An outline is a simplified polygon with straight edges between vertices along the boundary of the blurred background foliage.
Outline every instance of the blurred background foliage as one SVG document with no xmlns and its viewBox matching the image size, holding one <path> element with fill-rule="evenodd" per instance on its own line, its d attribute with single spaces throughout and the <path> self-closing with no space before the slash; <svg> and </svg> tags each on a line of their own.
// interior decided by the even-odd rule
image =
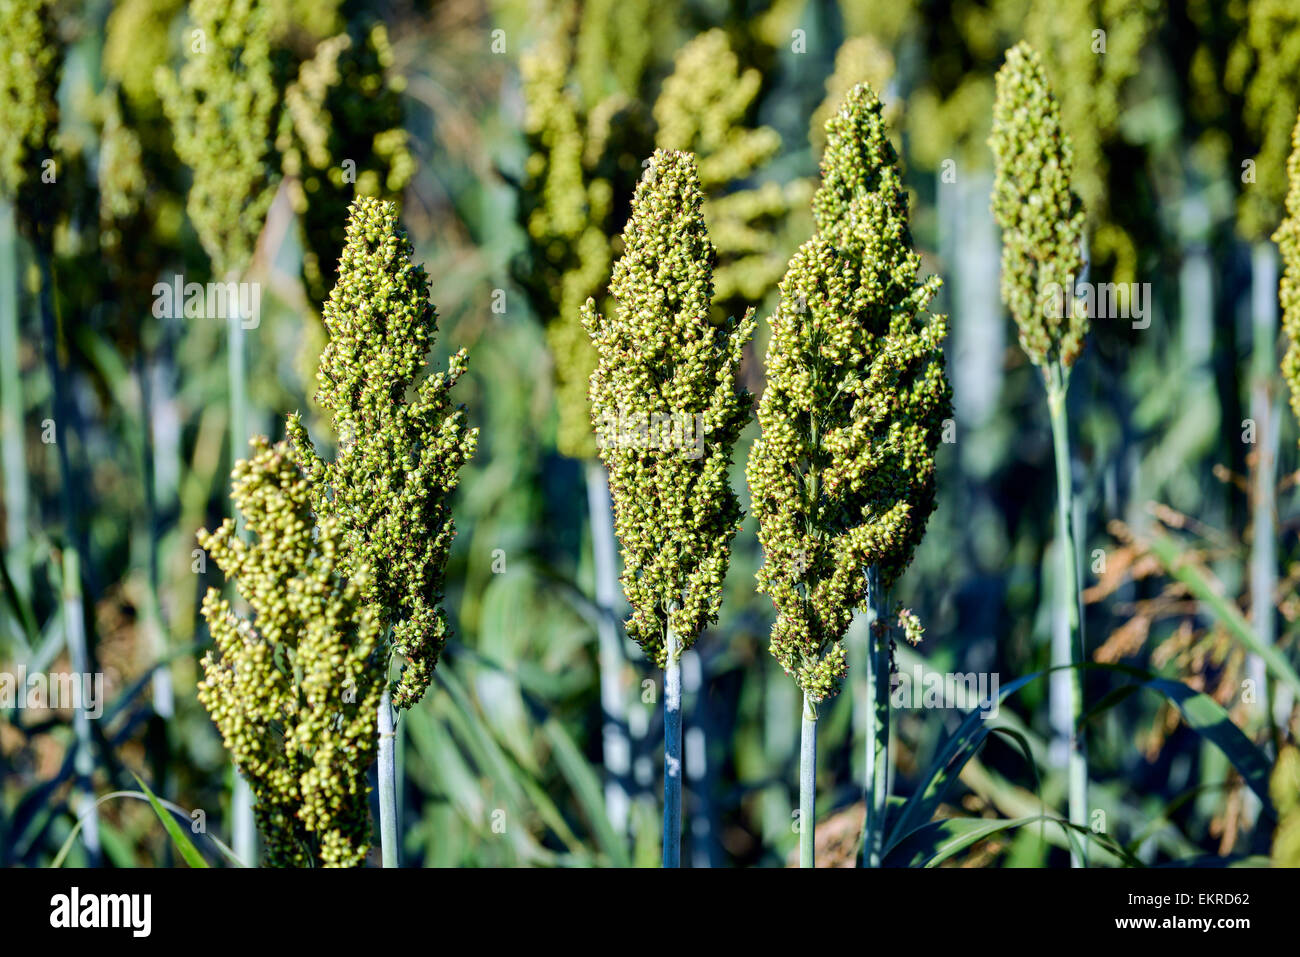
<svg viewBox="0 0 1300 957">
<path fill-rule="evenodd" d="M 1242 691 L 1253 667 L 1235 628 L 1266 622 L 1294 661 L 1297 566 L 1296 424 L 1282 405 L 1271 234 L 1282 216 L 1286 158 L 1300 94 L 1300 10 L 1289 0 L 842 0 L 437 0 L 266 0 L 274 106 L 275 192 L 245 278 L 263 287 L 261 325 L 248 333 L 248 409 L 254 431 L 281 438 L 286 412 L 312 416 L 320 305 L 330 286 L 350 191 L 398 199 L 442 318 L 435 367 L 463 345 L 471 363 L 457 390 L 482 438 L 454 502 L 459 532 L 446 578 L 454 634 L 428 697 L 400 721 L 399 767 L 406 861 L 430 866 L 652 864 L 658 859 L 658 672 L 628 647 L 638 686 L 631 835 L 615 833 L 603 805 L 593 560 L 582 461 L 594 455 L 584 396 L 593 354 L 576 317 L 583 300 L 603 297 L 641 163 L 656 146 L 697 152 L 718 259 L 719 308 L 769 313 L 788 257 L 808 234 L 821 124 L 850 85 L 866 78 L 884 98 L 913 199 L 913 234 L 927 270 L 943 277 L 956 441 L 940 447 L 937 513 L 897 596 L 925 621 L 926 639 L 899 667 L 1000 674 L 1004 683 L 1046 667 L 1051 623 L 1053 509 L 1052 450 L 1040 381 L 1011 336 L 997 293 L 998 236 L 988 210 L 993 76 L 1006 48 L 1023 37 L 1041 49 L 1073 140 L 1094 281 L 1150 283 L 1147 322 L 1097 320 L 1071 389 L 1090 657 L 1150 669 L 1210 694 L 1277 765 L 1271 809 L 1261 804 L 1227 760 L 1160 698 L 1121 694 L 1123 675 L 1100 669 L 1086 675 L 1093 802 L 1108 834 L 1146 863 L 1267 856 L 1297 862 L 1295 702 Z M 206 636 L 197 604 L 221 574 L 195 550 L 194 531 L 226 515 L 230 442 L 222 323 L 154 315 L 154 282 L 216 278 L 185 210 L 188 182 L 154 78 L 184 64 L 193 26 L 183 0 L 42 0 L 61 58 L 55 184 L 29 183 L 0 219 L 0 286 L 15 329 L 4 420 L 6 548 L 0 662 L 66 671 L 66 616 L 81 616 L 109 703 L 90 731 L 91 769 L 76 769 L 72 712 L 9 709 L 0 719 L 0 866 L 49 865 L 74 828 L 77 783 L 97 795 L 133 788 L 132 771 L 229 840 L 231 768 L 193 689 Z M 785 865 L 795 846 L 797 692 L 765 650 L 772 609 L 753 590 L 760 556 L 751 519 L 737 539 L 720 621 L 684 662 L 686 733 L 685 859 L 695 866 Z M 1017 817 L 1064 805 L 1045 680 L 1032 682 L 1004 706 L 1000 721 L 1021 737 L 994 736 L 938 807 L 941 816 Z M 855 624 L 849 683 L 821 719 L 819 858 L 850 865 L 861 819 L 864 624 Z M 67 860 L 144 867 L 176 862 L 147 804 L 109 799 L 99 806 L 99 849 L 74 840 Z M 963 715 L 934 709 L 897 712 L 895 794 L 911 794 Z M 953 865 L 1062 865 L 1067 852 L 1029 828 L 973 843 Z M 49 218 L 56 342 L 41 328 L 39 252 L 22 222 Z M 62 602 L 60 552 L 82 542 L 82 595 Z M 67 399 L 55 446 L 42 441 L 58 376 Z M 762 322 L 744 376 L 757 393 L 768 328 Z M 1210 602 L 1179 574 L 1190 561 L 1224 602 Z M 734 480 L 741 498 L 752 423 L 737 451 Z M 58 450 L 67 456 L 73 508 L 64 512 Z M 1270 564 L 1254 545 L 1263 533 L 1279 543 Z"/>
</svg>

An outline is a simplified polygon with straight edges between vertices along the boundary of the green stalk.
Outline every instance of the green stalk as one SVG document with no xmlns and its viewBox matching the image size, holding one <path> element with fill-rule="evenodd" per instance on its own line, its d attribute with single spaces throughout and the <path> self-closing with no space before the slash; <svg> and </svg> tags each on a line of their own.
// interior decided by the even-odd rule
<svg viewBox="0 0 1300 957">
<path fill-rule="evenodd" d="M 1250 413 L 1256 424 L 1256 461 L 1252 472 L 1252 534 L 1250 568 L 1251 617 L 1261 645 L 1272 646 L 1276 640 L 1276 615 L 1274 597 L 1277 586 L 1276 488 L 1280 417 L 1276 392 L 1278 299 L 1276 248 L 1269 242 L 1257 242 L 1252 249 L 1252 297 L 1253 335 Z M 1266 726 L 1284 725 L 1291 709 L 1287 690 L 1271 688 L 1264 660 L 1253 654 L 1248 660 L 1248 673 L 1255 685 L 1257 697 L 1257 714 Z"/>
<path fill-rule="evenodd" d="M 246 364 L 242 319 L 235 308 L 228 322 L 228 376 L 230 419 L 230 468 L 247 451 L 248 431 L 246 391 Z M 236 770 L 232 799 L 232 842 L 237 855 L 252 866 L 257 860 L 257 833 L 253 811 L 253 796 L 249 785 Z M 238 510 L 232 507 L 238 533 L 243 535 L 243 520 Z M 235 270 L 227 276 L 227 282 L 238 283 L 240 276 Z"/>
<path fill-rule="evenodd" d="M 801 726 L 799 820 L 799 863 L 801 868 L 815 868 L 815 826 L 816 770 L 817 750 L 816 735 L 818 715 L 815 704 L 805 692 L 803 699 L 802 720 Z"/>
<path fill-rule="evenodd" d="M 680 643 L 677 635 L 669 627 L 666 640 L 667 656 L 664 685 L 664 719 L 665 741 L 664 780 L 664 806 L 662 851 L 664 868 L 680 868 L 681 807 L 682 797 L 682 729 Z"/>
<path fill-rule="evenodd" d="M 868 652 L 866 656 L 867 706 L 866 771 L 864 797 L 865 812 L 862 846 L 862 863 L 864 867 L 879 867 L 883 852 L 885 820 L 889 784 L 890 692 L 890 659 L 889 636 L 884 626 L 887 616 L 886 603 L 879 585 L 878 569 L 873 567 L 868 570 Z"/>
<path fill-rule="evenodd" d="M 625 659 L 615 618 L 615 604 L 618 585 L 612 509 L 605 467 L 597 460 L 588 460 L 585 465 L 595 583 L 602 720 L 602 751 L 605 770 L 605 811 L 615 834 L 624 839 L 627 834 L 630 802 L 628 783 L 631 767 L 631 751 L 626 720 L 627 706 L 624 700 L 624 680 Z"/>
<path fill-rule="evenodd" d="M 379 743 L 378 772 L 381 846 L 382 864 L 384 868 L 399 868 L 399 841 L 396 802 L 396 781 L 394 751 L 395 732 L 394 725 L 394 715 L 390 700 L 390 692 L 385 688 L 378 710 Z"/>
<path fill-rule="evenodd" d="M 55 447 L 59 467 L 61 512 L 64 526 L 62 609 L 65 645 L 74 675 L 89 674 L 89 651 L 85 632 L 78 538 L 77 508 L 68 445 L 72 414 L 67 406 L 66 382 L 58 347 L 58 329 L 52 251 L 48 234 L 37 234 L 35 245 L 40 275 L 39 308 L 48 351 L 47 356 L 56 429 Z M 99 863 L 100 849 L 97 809 L 93 801 L 91 775 L 94 767 L 90 732 L 84 699 L 74 713 L 76 789 L 73 806 L 79 817 L 86 816 L 84 831 L 89 864 L 96 867 Z"/>
<path fill-rule="evenodd" d="M 92 776 L 94 767 L 89 724 L 83 696 L 74 712 L 75 755 L 74 764 L 76 785 L 73 806 L 77 819 L 84 821 L 83 833 L 90 866 L 97 866 L 100 850 L 97 805 L 94 800 Z M 71 670 L 77 681 L 89 673 L 88 653 L 84 625 L 84 613 L 79 556 L 76 547 L 68 543 L 63 547 L 62 576 L 62 612 L 66 646 L 69 656 Z"/>
<path fill-rule="evenodd" d="M 30 578 L 28 570 L 27 541 L 28 504 L 23 414 L 24 409 L 19 359 L 20 325 L 18 309 L 18 244 L 13 205 L 0 201 L 0 434 L 3 438 L 2 455 L 4 486 L 6 563 L 17 590 L 25 598 L 30 598 Z"/>
<path fill-rule="evenodd" d="M 1072 530 L 1073 499 L 1066 405 L 1068 372 L 1053 364 L 1047 382 L 1048 402 L 1054 445 L 1058 499 L 1057 519 L 1061 566 L 1059 571 L 1057 608 L 1063 609 L 1066 617 L 1068 644 L 1053 640 L 1051 666 L 1079 665 L 1084 659 L 1080 623 L 1080 600 L 1075 539 Z M 1087 827 L 1087 768 L 1084 736 L 1078 725 L 1083 705 L 1081 668 L 1075 667 L 1059 673 L 1069 675 L 1067 694 L 1071 728 L 1067 761 L 1069 822 Z M 1086 855 L 1072 849 L 1071 862 L 1074 867 L 1086 866 Z M 1053 685 L 1054 693 L 1060 688 Z"/>
</svg>

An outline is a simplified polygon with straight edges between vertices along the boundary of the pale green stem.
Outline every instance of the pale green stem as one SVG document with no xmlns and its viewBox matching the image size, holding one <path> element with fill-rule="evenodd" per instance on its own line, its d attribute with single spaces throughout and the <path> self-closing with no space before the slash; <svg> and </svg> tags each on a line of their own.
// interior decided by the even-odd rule
<svg viewBox="0 0 1300 957">
<path fill-rule="evenodd" d="M 242 318 L 235 309 L 228 323 L 228 375 L 230 422 L 230 458 L 231 468 L 247 451 L 248 431 L 246 389 L 246 363 Z M 232 799 L 233 841 L 236 853 L 243 860 L 253 862 L 257 861 L 257 835 L 253 811 L 253 797 L 247 781 L 236 772 Z M 238 533 L 242 535 L 243 521 L 237 510 L 232 508 Z M 236 270 L 227 275 L 227 282 L 238 283 L 240 277 Z"/>
<path fill-rule="evenodd" d="M 883 852 L 889 780 L 890 740 L 890 661 L 889 636 L 883 626 L 887 618 L 886 601 L 879 584 L 878 570 L 873 566 L 868 571 L 868 606 L 866 671 L 867 695 L 866 776 L 864 794 L 865 809 L 862 848 L 862 863 L 864 867 L 880 867 Z"/>
<path fill-rule="evenodd" d="M 1064 611 L 1068 629 L 1068 646 L 1053 641 L 1052 666 L 1080 665 L 1084 660 L 1080 622 L 1080 599 L 1075 538 L 1072 532 L 1073 497 L 1066 406 L 1067 373 L 1055 366 L 1049 376 L 1047 387 L 1049 410 L 1053 434 L 1058 496 L 1057 523 L 1061 565 L 1058 578 L 1058 607 Z M 1077 722 L 1082 712 L 1082 672 L 1078 666 L 1061 673 L 1070 675 L 1067 689 L 1071 730 L 1067 757 L 1068 807 L 1069 822 L 1087 827 L 1087 766 L 1084 736 Z M 1086 866 L 1086 852 L 1076 850 L 1071 853 L 1072 867 Z"/>
<path fill-rule="evenodd" d="M 25 454 L 22 383 L 19 357 L 20 327 L 18 296 L 18 245 L 13 205 L 0 201 L 0 433 L 3 437 L 4 506 L 6 515 L 5 538 L 8 568 L 18 592 L 26 599 L 30 599 L 30 581 L 27 550 L 28 532 L 27 468 Z"/>
<path fill-rule="evenodd" d="M 666 642 L 667 655 L 664 685 L 664 722 L 665 744 L 664 775 L 664 805 L 662 851 L 662 866 L 666 868 L 680 868 L 681 809 L 682 803 L 682 732 L 680 643 L 677 635 L 669 627 Z"/>
<path fill-rule="evenodd" d="M 1278 575 L 1277 559 L 1276 498 L 1279 410 L 1275 383 L 1277 378 L 1277 268 L 1275 247 L 1264 240 L 1255 244 L 1252 251 L 1252 289 L 1253 345 L 1250 413 L 1255 422 L 1256 460 L 1252 472 L 1252 533 L 1250 570 L 1251 618 L 1261 644 L 1272 647 L 1276 641 L 1275 595 Z M 1264 662 L 1258 655 L 1248 658 L 1248 674 L 1255 686 L 1257 715 L 1266 726 L 1276 722 L 1284 728 L 1292 707 L 1287 689 L 1272 689 Z"/>
<path fill-rule="evenodd" d="M 399 833 L 396 802 L 396 781 L 394 751 L 395 734 L 393 709 L 391 705 L 389 690 L 384 690 L 378 711 L 379 742 L 378 773 L 381 849 L 382 864 L 384 868 L 399 868 Z"/>
<path fill-rule="evenodd" d="M 802 710 L 799 787 L 799 862 L 801 868 L 815 868 L 816 779 L 817 747 L 816 737 L 818 716 L 815 704 L 805 691 Z"/>
<path fill-rule="evenodd" d="M 627 834 L 630 803 L 628 783 L 631 770 L 631 747 L 629 742 L 624 684 L 625 660 L 616 620 L 615 605 L 618 586 L 615 537 L 612 522 L 612 509 L 605 468 L 598 460 L 590 460 L 585 463 L 594 571 L 602 718 L 602 748 L 605 773 L 605 810 L 614 833 L 624 839 Z"/>
<path fill-rule="evenodd" d="M 96 862 L 100 852 L 100 845 L 96 805 L 93 799 L 92 777 L 94 764 L 89 723 L 83 698 L 74 710 L 74 731 L 77 743 L 74 767 L 76 772 L 77 788 L 74 805 L 78 817 L 85 816 L 84 841 L 92 863 Z M 64 546 L 62 567 L 63 583 L 63 613 L 66 646 L 69 654 L 71 670 L 78 680 L 88 673 L 88 655 L 84 629 L 84 612 L 80 576 L 80 562 L 76 548 L 69 544 Z"/>
</svg>

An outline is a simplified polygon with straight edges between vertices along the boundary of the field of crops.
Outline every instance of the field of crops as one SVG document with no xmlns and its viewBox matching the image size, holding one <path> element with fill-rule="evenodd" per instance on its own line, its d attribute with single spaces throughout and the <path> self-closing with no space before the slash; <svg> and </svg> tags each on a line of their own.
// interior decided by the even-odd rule
<svg viewBox="0 0 1300 957">
<path fill-rule="evenodd" d="M 0 867 L 794 867 L 1099 868 L 1300 866 L 1300 122 L 1300 5 L 1293 0 L 369 0 L 0 0 Z"/>
</svg>

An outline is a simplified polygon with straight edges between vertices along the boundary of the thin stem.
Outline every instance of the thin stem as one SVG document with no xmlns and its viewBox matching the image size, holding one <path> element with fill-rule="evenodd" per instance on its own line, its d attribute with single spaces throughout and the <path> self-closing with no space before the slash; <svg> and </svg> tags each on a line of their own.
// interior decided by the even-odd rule
<svg viewBox="0 0 1300 957">
<path fill-rule="evenodd" d="M 47 354 L 56 429 L 55 440 L 60 479 L 60 498 L 65 537 L 62 570 L 62 613 L 65 642 L 73 672 L 78 675 L 89 674 L 89 649 L 85 630 L 79 542 L 80 536 L 68 443 L 72 416 L 67 404 L 67 385 L 58 346 L 59 334 L 51 244 L 48 235 L 39 232 L 34 241 L 40 274 L 39 308 L 48 350 Z M 74 733 L 76 740 L 75 768 L 77 795 L 74 802 L 78 809 L 88 806 L 85 839 L 90 866 L 98 866 L 100 853 L 98 814 L 93 803 L 91 777 L 94 765 L 89 724 L 83 700 L 74 713 Z"/>
<path fill-rule="evenodd" d="M 866 656 L 867 696 L 866 778 L 864 792 L 865 813 L 862 847 L 862 863 L 864 867 L 879 867 L 882 859 L 889 782 L 890 738 L 890 660 L 889 637 L 883 626 L 887 616 L 885 597 L 880 587 L 878 570 L 873 566 L 868 571 L 868 652 Z"/>
<path fill-rule="evenodd" d="M 1058 608 L 1064 611 L 1067 642 L 1053 641 L 1052 666 L 1077 665 L 1084 660 L 1079 605 L 1080 598 L 1075 539 L 1072 533 L 1072 485 L 1066 402 L 1067 373 L 1054 367 L 1048 381 L 1048 401 L 1054 444 L 1058 499 L 1057 519 L 1061 566 L 1058 585 Z M 1068 695 L 1070 724 L 1067 764 L 1069 821 L 1082 827 L 1087 827 L 1087 768 L 1084 736 L 1077 722 L 1082 713 L 1082 677 L 1080 668 L 1075 667 L 1057 674 L 1069 675 L 1068 685 L 1053 684 L 1052 691 L 1054 696 L 1063 691 Z M 1071 860 L 1073 867 L 1086 866 L 1086 852 L 1072 849 Z"/>
<path fill-rule="evenodd" d="M 228 376 L 230 420 L 230 468 L 247 449 L 248 433 L 246 392 L 246 362 L 242 318 L 235 309 L 228 322 Z M 237 770 L 232 798 L 233 838 L 236 853 L 241 859 L 252 862 L 257 860 L 257 835 L 253 811 L 253 797 L 249 786 Z M 243 535 L 243 521 L 237 509 L 232 509 L 238 534 Z M 236 270 L 227 275 L 227 282 L 238 283 L 240 276 Z"/>
<path fill-rule="evenodd" d="M 395 735 L 393 710 L 391 705 L 389 690 L 384 690 L 378 710 L 379 745 L 378 772 L 381 846 L 382 864 L 384 868 L 399 868 L 399 843 L 396 801 L 396 782 L 394 748 Z"/>
<path fill-rule="evenodd" d="M 8 568 L 18 592 L 25 598 L 30 598 L 27 546 L 28 534 L 28 499 L 26 481 L 27 474 L 24 435 L 24 406 L 19 358 L 20 324 L 18 308 L 18 244 L 13 205 L 0 202 L 0 434 L 3 438 L 4 503 L 6 516 L 5 541 Z"/>
<path fill-rule="evenodd" d="M 595 579 L 595 602 L 597 610 L 598 654 L 602 716 L 602 750 L 606 776 L 604 789 L 606 814 L 615 833 L 623 839 L 627 835 L 630 801 L 628 784 L 631 768 L 631 749 L 626 718 L 627 706 L 624 694 L 624 682 L 626 662 L 620 640 L 614 607 L 618 589 L 615 538 L 612 522 L 612 509 L 606 473 L 600 461 L 590 460 L 585 465 Z"/>
<path fill-rule="evenodd" d="M 816 814 L 815 810 L 817 746 L 816 740 L 817 718 L 816 707 L 805 691 L 803 700 L 800 755 L 799 860 L 801 868 L 815 868 L 815 832 Z"/>
<path fill-rule="evenodd" d="M 681 807 L 682 803 L 682 731 L 680 641 L 670 627 L 667 631 L 667 656 L 664 685 L 664 722 L 665 744 L 664 777 L 664 806 L 662 851 L 664 868 L 680 868 Z"/>
</svg>

